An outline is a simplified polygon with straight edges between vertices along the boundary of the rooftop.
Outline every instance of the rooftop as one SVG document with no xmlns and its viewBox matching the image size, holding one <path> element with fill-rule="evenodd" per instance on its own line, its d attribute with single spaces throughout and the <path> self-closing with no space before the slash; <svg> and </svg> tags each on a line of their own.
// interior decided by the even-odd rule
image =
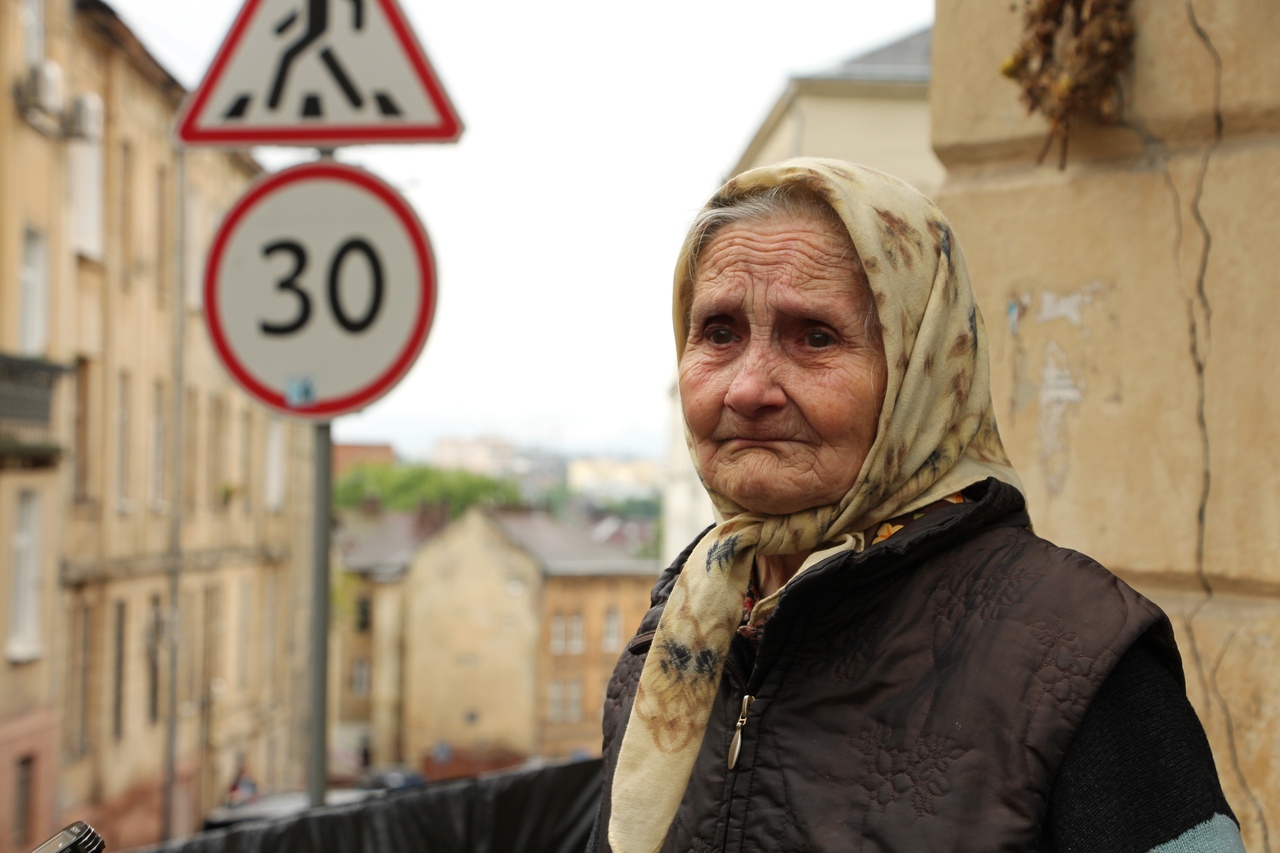
<svg viewBox="0 0 1280 853">
<path fill-rule="evenodd" d="M 489 514 L 512 541 L 526 550 L 540 562 L 547 576 L 639 575 L 656 575 L 660 568 L 657 560 L 635 557 L 619 546 L 593 538 L 591 527 L 561 521 L 542 511 L 495 510 Z"/>
<path fill-rule="evenodd" d="M 340 509 L 335 512 L 336 526 L 333 536 L 333 541 L 343 568 L 349 571 L 394 577 L 405 570 L 422 544 L 448 522 L 448 513 L 443 507 L 425 507 L 416 511 L 391 511 L 372 509 Z"/>
<path fill-rule="evenodd" d="M 891 43 L 855 56 L 824 72 L 796 77 L 800 80 L 843 80 L 869 82 L 895 82 L 928 83 L 931 76 L 931 26 Z"/>
</svg>

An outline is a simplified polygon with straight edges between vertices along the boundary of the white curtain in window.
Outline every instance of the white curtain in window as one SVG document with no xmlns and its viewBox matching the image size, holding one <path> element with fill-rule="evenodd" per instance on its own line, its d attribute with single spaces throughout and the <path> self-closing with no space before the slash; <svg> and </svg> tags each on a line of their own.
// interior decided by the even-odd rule
<svg viewBox="0 0 1280 853">
<path fill-rule="evenodd" d="M 46 348 L 48 323 L 47 314 L 48 284 L 47 279 L 47 242 L 44 233 L 34 228 L 26 228 L 24 234 L 20 290 L 21 307 L 20 322 L 20 350 L 24 355 L 42 356 Z"/>
<path fill-rule="evenodd" d="M 8 654 L 11 659 L 28 659 L 39 654 L 41 648 L 40 619 L 42 608 L 40 560 L 40 496 L 35 490 L 23 490 L 19 493 L 11 549 L 12 556 L 10 634 L 8 644 Z"/>
</svg>

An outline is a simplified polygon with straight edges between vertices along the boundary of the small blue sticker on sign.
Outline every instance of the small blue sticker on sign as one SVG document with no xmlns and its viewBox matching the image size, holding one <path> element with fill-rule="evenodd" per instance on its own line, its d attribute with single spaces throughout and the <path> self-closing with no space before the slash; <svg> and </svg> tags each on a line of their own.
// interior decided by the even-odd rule
<svg viewBox="0 0 1280 853">
<path fill-rule="evenodd" d="M 294 408 L 301 408 L 315 403 L 316 397 L 314 377 L 309 376 L 291 377 L 286 380 L 285 397 L 287 405 Z"/>
</svg>

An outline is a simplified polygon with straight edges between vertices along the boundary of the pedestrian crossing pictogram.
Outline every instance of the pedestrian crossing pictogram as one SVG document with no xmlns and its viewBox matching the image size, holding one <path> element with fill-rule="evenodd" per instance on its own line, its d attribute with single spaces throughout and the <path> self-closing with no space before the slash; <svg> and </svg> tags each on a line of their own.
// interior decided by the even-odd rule
<svg viewBox="0 0 1280 853">
<path fill-rule="evenodd" d="M 362 142 L 396 142 L 455 141 L 462 131 L 460 121 L 395 0 L 247 0 L 200 86 L 184 105 L 176 134 L 185 143 L 221 145 L 284 144 L 332 146 Z"/>
</svg>

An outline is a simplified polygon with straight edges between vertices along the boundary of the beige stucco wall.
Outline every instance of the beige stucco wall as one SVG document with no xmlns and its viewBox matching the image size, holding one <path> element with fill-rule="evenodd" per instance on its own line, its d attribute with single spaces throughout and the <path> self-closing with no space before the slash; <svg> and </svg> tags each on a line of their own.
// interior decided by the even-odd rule
<svg viewBox="0 0 1280 853">
<path fill-rule="evenodd" d="M 163 622 L 179 632 L 178 778 L 174 827 L 180 834 L 196 829 L 205 810 L 221 800 L 240 757 L 265 789 L 303 786 L 307 661 L 305 656 L 310 564 L 311 431 L 303 424 L 284 425 L 285 497 L 279 508 L 264 507 L 267 415 L 234 386 L 208 349 L 199 303 L 181 298 L 187 346 L 184 386 L 199 401 L 180 437 L 172 424 L 174 295 L 178 160 L 170 134 L 180 90 L 109 13 L 45 2 L 45 54 L 61 68 L 68 110 L 79 96 L 94 93 L 104 102 L 100 256 L 80 255 L 73 237 L 76 215 L 92 209 L 72 173 L 76 146 L 52 115 L 27 116 L 14 105 L 13 84 L 26 74 L 19 2 L 0 3 L 0 72 L 4 80 L 0 117 L 0 353 L 17 354 L 22 334 L 20 275 L 23 229 L 35 226 L 47 236 L 47 337 L 39 357 L 68 366 L 88 364 L 83 408 L 71 372 L 57 382 L 49 436 L 63 451 L 54 466 L 34 471 L 0 470 L 0 533 L 8 541 L 18 491 L 34 487 L 42 497 L 43 656 L 31 662 L 0 661 L 0 777 L 13 781 L 12 755 L 27 741 L 6 743 L 7 731 L 40 736 L 38 779 L 57 795 L 40 797 L 37 828 L 43 838 L 68 819 L 88 818 L 119 848 L 158 840 L 169 658 L 162 636 L 159 655 L 159 718 L 150 715 L 151 663 L 157 639 L 152 600 L 169 612 L 167 560 L 173 511 L 183 507 L 181 620 Z M 258 169 L 245 157 L 203 150 L 185 158 L 191 214 L 186 270 L 197 273 L 218 218 Z M 155 383 L 164 385 L 164 494 L 152 490 Z M 121 732 L 113 725 L 117 605 L 124 605 Z M 172 481 L 173 464 L 180 453 L 196 486 L 189 506 Z M 226 422 L 219 431 L 207 419 L 214 398 L 226 405 Z M 129 417 L 120 418 L 121 372 L 129 374 Z M 226 442 L 221 464 L 212 465 L 209 450 L 219 433 Z M 13 796 L 0 797 L 0 826 L 10 826 Z M 8 549 L 0 557 L 0 589 L 10 589 Z"/>
<path fill-rule="evenodd" d="M 1166 608 L 1175 624 L 1187 671 L 1189 695 L 1208 731 L 1226 794 L 1242 823 L 1247 849 L 1260 850 L 1280 818 L 1280 705 L 1274 698 L 1280 670 L 1280 444 L 1277 426 L 1280 367 L 1270 322 L 1280 305 L 1276 276 L 1280 247 L 1273 235 L 1280 213 L 1271 178 L 1280 168 L 1280 58 L 1272 48 L 1280 26 L 1280 7 L 1241 0 L 1182 3 L 1134 0 L 1135 62 L 1124 80 L 1126 127 L 1082 129 L 1071 141 L 1066 171 L 1033 165 L 1046 131 L 1042 119 L 1025 115 L 1015 86 L 999 77 L 999 64 L 1019 43 L 1019 17 L 1007 5 L 939 1 L 934 35 L 934 145 L 950 171 L 937 199 L 959 234 L 991 337 L 993 388 L 1002 434 L 1025 482 L 1037 533 L 1097 558 Z"/>
<path fill-rule="evenodd" d="M 442 741 L 458 751 L 500 749 L 531 756 L 535 748 L 534 708 L 536 669 L 534 647 L 538 634 L 538 603 L 542 578 L 537 565 L 526 553 L 514 547 L 480 509 L 473 509 L 426 543 L 415 558 L 404 581 L 403 730 L 405 761 L 417 765 Z"/>
</svg>

